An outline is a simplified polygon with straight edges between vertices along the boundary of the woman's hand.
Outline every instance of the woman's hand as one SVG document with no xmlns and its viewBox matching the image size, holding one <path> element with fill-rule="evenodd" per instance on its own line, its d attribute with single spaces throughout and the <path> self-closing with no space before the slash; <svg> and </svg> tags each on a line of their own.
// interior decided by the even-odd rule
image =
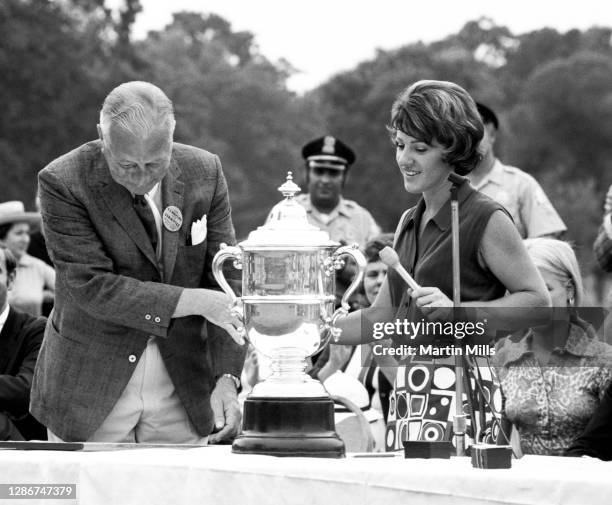
<svg viewBox="0 0 612 505">
<path fill-rule="evenodd" d="M 415 290 L 408 289 L 408 295 L 414 300 L 416 305 L 427 318 L 431 320 L 450 320 L 452 316 L 453 303 L 438 287 L 421 287 Z"/>
</svg>

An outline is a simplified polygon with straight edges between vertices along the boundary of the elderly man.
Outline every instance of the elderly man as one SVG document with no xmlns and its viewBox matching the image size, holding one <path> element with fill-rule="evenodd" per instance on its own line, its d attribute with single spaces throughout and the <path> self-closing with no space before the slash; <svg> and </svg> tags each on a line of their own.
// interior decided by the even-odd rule
<svg viewBox="0 0 612 505">
<path fill-rule="evenodd" d="M 482 103 L 477 103 L 477 107 L 485 127 L 484 134 L 480 147 L 483 157 L 481 161 L 469 176 L 472 185 L 478 190 L 504 206 L 512 216 L 522 238 L 549 237 L 558 238 L 567 230 L 565 225 L 539 184 L 533 177 L 518 168 L 502 164 L 495 154 L 494 148 L 499 126 L 499 121 L 494 111 Z"/>
<path fill-rule="evenodd" d="M 45 322 L 44 318 L 38 318 L 25 313 L 18 312 L 9 305 L 7 296 L 12 287 L 16 272 L 17 260 L 5 246 L 0 245 L 0 440 L 17 440 L 46 438 L 45 430 L 28 413 L 28 409 L 33 372 L 43 337 Z"/>
<path fill-rule="evenodd" d="M 47 325 L 32 388 L 31 413 L 48 427 L 50 440 L 109 442 L 206 443 L 214 425 L 219 432 L 208 439 L 209 443 L 234 436 L 241 421 L 236 396 L 245 352 L 227 333 L 240 342 L 243 330 L 240 320 L 230 311 L 229 298 L 217 289 L 211 274 L 211 261 L 221 242 L 235 243 L 227 188 L 218 157 L 204 150 L 172 142 L 175 125 L 172 103 L 160 89 L 146 82 L 128 82 L 117 87 L 105 98 L 98 127 L 99 137 L 50 163 L 38 176 L 44 228 L 50 254 L 57 272 L 55 309 Z"/>
</svg>

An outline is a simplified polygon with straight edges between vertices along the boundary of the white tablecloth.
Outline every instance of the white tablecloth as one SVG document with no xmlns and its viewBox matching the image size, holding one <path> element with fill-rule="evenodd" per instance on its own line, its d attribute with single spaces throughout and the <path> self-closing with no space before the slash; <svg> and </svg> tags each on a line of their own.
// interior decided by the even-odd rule
<svg viewBox="0 0 612 505">
<path fill-rule="evenodd" d="M 612 501 L 612 464 L 588 458 L 562 458 L 529 456 L 513 461 L 513 468 L 508 470 L 485 470 L 472 468 L 469 458 L 445 460 L 406 460 L 401 457 L 326 459 L 302 458 L 281 458 L 253 455 L 232 455 L 228 446 L 212 446 L 193 449 L 143 449 L 102 452 L 65 452 L 0 450 L 0 483 L 77 484 L 78 503 L 112 505 L 142 504 L 257 505 L 278 504 L 331 505 L 458 504 L 462 505 L 501 504 L 610 505 Z M 74 503 L 45 500 L 5 501 L 10 504 L 25 503 L 29 504 Z"/>
</svg>

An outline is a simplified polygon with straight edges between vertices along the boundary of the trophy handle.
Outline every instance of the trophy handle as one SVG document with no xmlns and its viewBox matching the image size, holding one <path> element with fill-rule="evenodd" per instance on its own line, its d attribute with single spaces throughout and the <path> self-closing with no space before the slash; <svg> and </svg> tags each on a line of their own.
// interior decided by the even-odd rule
<svg viewBox="0 0 612 505">
<path fill-rule="evenodd" d="M 331 318 L 330 327 L 330 332 L 336 342 L 340 338 L 341 329 L 334 327 L 336 322 L 339 318 L 347 315 L 350 309 L 348 301 L 351 295 L 356 291 L 363 279 L 367 263 L 366 259 L 359 249 L 357 244 L 342 246 L 335 250 L 332 256 L 332 260 L 334 264 L 338 264 L 339 257 L 345 255 L 351 256 L 355 261 L 359 269 L 357 274 L 345 292 L 341 300 L 341 305 L 334 313 Z"/>
<path fill-rule="evenodd" d="M 213 275 L 215 279 L 224 292 L 229 296 L 234 306 L 238 304 L 238 299 L 226 280 L 222 269 L 224 262 L 228 259 L 233 258 L 234 260 L 233 266 L 238 269 L 242 269 L 242 253 L 240 247 L 230 246 L 224 243 L 220 243 L 220 250 L 215 255 L 213 259 L 212 266 Z"/>
</svg>

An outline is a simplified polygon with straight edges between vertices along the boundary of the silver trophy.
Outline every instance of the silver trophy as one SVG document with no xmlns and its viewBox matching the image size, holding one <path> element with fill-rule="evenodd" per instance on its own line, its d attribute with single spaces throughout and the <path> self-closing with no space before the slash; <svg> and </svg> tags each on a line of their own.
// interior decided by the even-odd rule
<svg viewBox="0 0 612 505">
<path fill-rule="evenodd" d="M 335 433 L 333 421 L 333 404 L 321 383 L 306 374 L 307 359 L 323 348 L 332 336 L 337 336 L 340 330 L 333 324 L 349 311 L 348 298 L 359 287 L 367 262 L 356 245 L 343 246 L 331 240 L 326 232 L 308 223 L 305 209 L 293 199 L 300 189 L 293 181 L 289 171 L 286 182 L 278 189 L 286 198 L 273 208 L 267 223 L 249 234 L 248 239 L 234 247 L 222 246 L 213 261 L 213 273 L 221 288 L 232 298 L 236 312 L 241 310 L 248 341 L 261 353 L 270 358 L 272 374 L 265 380 L 257 384 L 245 402 L 242 435 L 234 441 L 233 452 L 338 457 L 344 455 L 344 446 Z M 335 272 L 344 266 L 343 256 L 352 256 L 359 270 L 342 298 L 339 308 L 335 310 Z M 242 269 L 242 307 L 223 275 L 222 266 L 230 258 L 235 268 Z"/>
</svg>

